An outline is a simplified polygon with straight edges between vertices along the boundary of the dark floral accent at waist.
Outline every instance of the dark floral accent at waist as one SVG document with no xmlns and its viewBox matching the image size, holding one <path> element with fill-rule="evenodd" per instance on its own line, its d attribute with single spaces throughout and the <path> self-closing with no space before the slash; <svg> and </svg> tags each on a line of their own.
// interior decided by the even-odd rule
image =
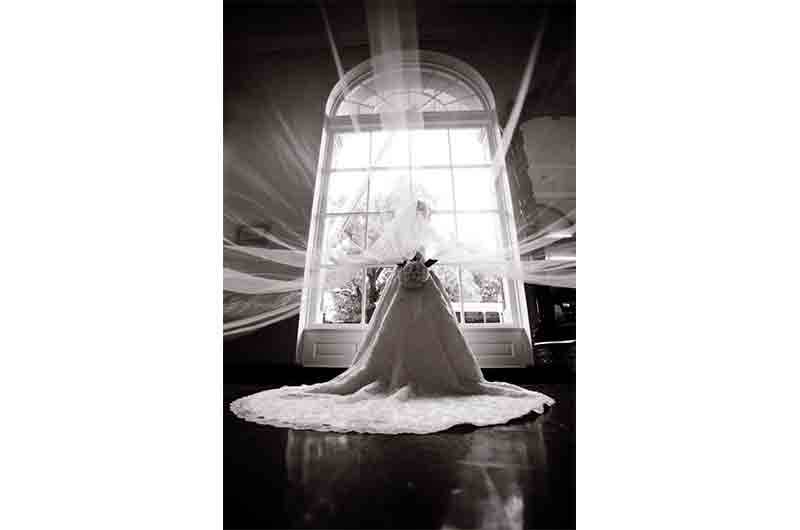
<svg viewBox="0 0 800 530">
<path fill-rule="evenodd" d="M 408 259 L 404 260 L 400 263 L 397 264 L 397 268 L 401 269 L 410 261 L 421 261 L 422 256 L 418 251 L 414 257 L 409 260 Z M 435 259 L 429 259 L 424 262 L 425 268 L 429 268 L 439 261 Z"/>
</svg>

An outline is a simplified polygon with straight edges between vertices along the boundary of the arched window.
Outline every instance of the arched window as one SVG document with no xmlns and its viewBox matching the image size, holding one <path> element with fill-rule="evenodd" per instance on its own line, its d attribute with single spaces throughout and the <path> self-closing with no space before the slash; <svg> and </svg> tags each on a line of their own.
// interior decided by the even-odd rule
<svg viewBox="0 0 800 530">
<path fill-rule="evenodd" d="M 389 194 L 399 186 L 408 186 L 432 207 L 431 223 L 444 235 L 488 251 L 517 248 L 509 185 L 502 160 L 498 168 L 493 159 L 500 139 L 493 95 L 487 83 L 473 68 L 449 56 L 433 52 L 417 51 L 369 60 L 347 73 L 334 88 L 327 102 L 309 241 L 309 260 L 319 256 L 324 268 L 326 248 L 365 248 L 375 241 L 392 213 L 385 208 Z M 439 262 L 433 267 L 445 286 L 461 325 L 482 366 L 516 366 L 530 364 L 530 335 L 523 288 L 519 283 L 471 269 L 470 264 Z M 306 365 L 339 366 L 348 365 L 385 285 L 394 272 L 395 263 L 366 267 L 337 287 L 305 291 L 301 311 L 298 357 Z"/>
</svg>

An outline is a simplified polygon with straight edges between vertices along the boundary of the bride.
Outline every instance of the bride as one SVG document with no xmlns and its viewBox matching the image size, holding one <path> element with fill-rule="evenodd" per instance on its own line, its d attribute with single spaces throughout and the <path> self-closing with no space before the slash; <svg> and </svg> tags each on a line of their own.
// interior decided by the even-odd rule
<svg viewBox="0 0 800 530">
<path fill-rule="evenodd" d="M 289 386 L 261 392 L 238 399 L 230 405 L 231 411 L 244 420 L 279 427 L 322 431 L 395 434 L 406 433 L 424 434 L 441 431 L 462 423 L 480 426 L 500 424 L 532 412 L 540 413 L 555 401 L 548 396 L 507 383 L 486 380 L 459 326 L 442 283 L 430 267 L 437 260 L 425 259 L 425 244 L 438 256 L 445 255 L 442 242 L 430 228 L 430 209 L 424 202 L 415 200 L 412 208 L 401 211 L 377 242 L 364 254 L 405 256 L 386 286 L 351 366 L 344 372 L 330 381 L 313 385 Z"/>
</svg>

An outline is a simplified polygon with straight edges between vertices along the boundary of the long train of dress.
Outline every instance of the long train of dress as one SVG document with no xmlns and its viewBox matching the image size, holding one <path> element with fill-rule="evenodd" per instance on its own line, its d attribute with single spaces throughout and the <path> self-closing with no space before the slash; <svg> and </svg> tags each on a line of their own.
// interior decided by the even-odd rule
<svg viewBox="0 0 800 530">
<path fill-rule="evenodd" d="M 555 401 L 548 396 L 507 383 L 486 381 L 458 325 L 451 305 L 439 279 L 431 272 L 430 280 L 420 289 L 407 289 L 400 286 L 399 275 L 395 274 L 388 283 L 352 365 L 344 372 L 330 381 L 313 385 L 289 386 L 257 393 L 234 401 L 229 408 L 238 416 L 248 421 L 281 427 L 322 431 L 394 434 L 407 433 L 422 434 L 436 432 L 461 424 L 480 426 L 500 424 L 532 412 L 540 413 Z"/>
</svg>

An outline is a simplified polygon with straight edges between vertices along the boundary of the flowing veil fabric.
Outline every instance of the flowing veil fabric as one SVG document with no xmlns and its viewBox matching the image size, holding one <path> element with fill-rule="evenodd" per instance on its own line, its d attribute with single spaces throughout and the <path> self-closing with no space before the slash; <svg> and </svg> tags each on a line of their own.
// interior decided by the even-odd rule
<svg viewBox="0 0 800 530">
<path fill-rule="evenodd" d="M 229 200 L 246 211 L 269 204 L 269 229 L 250 225 L 232 208 L 226 209 L 226 219 L 268 239 L 269 248 L 256 248 L 242 244 L 242 238 L 225 240 L 225 289 L 231 298 L 224 332 L 231 335 L 266 325 L 298 312 L 300 288 L 306 294 L 332 288 L 353 277 L 357 271 L 403 261 L 422 248 L 426 257 L 445 263 L 470 264 L 470 270 L 518 281 L 569 287 L 575 287 L 575 260 L 540 260 L 541 251 L 550 249 L 555 241 L 574 240 L 574 228 L 552 225 L 509 226 L 485 238 L 447 226 L 443 221 L 433 222 L 423 189 L 416 189 L 406 174 L 395 188 L 381 191 L 381 206 L 367 216 L 340 216 L 323 226 L 316 215 L 297 207 L 314 188 L 314 213 L 327 190 L 314 186 L 312 150 L 300 149 L 285 119 L 276 111 L 277 121 L 267 134 L 287 165 L 305 178 L 263 183 L 249 165 L 234 165 L 239 157 L 232 156 L 231 172 L 257 189 L 262 202 L 238 195 Z M 555 401 L 548 396 L 510 384 L 486 381 L 465 339 L 441 282 L 432 271 L 430 280 L 418 289 L 403 289 L 396 273 L 384 288 L 374 314 L 350 368 L 329 382 L 268 390 L 233 401 L 230 409 L 244 420 L 281 427 L 325 431 L 397 434 L 437 432 L 459 424 L 486 425 L 500 424 L 535 411 L 540 413 Z M 407 92 L 409 108 L 374 107 L 387 142 L 401 144 L 404 134 L 423 125 L 424 111 L 409 96 L 423 88 L 418 46 L 410 46 L 411 54 L 403 52 L 401 33 L 413 34 L 406 44 L 416 42 L 416 26 L 399 27 L 398 18 L 382 8 L 372 18 L 371 67 L 376 93 Z M 493 182 L 503 182 L 507 152 L 520 114 L 544 30 L 538 30 L 506 128 L 490 160 L 481 160 L 491 167 Z M 345 211 L 370 210 L 370 180 L 351 179 L 353 207 Z M 372 135 L 353 137 L 370 140 L 368 149 L 356 141 L 352 152 L 371 162 L 345 163 L 339 168 L 372 166 Z M 478 79 L 486 94 L 482 112 L 495 116 L 495 104 L 487 83 Z M 329 35 L 342 87 L 348 87 L 330 31 Z M 478 133 L 477 144 L 488 146 L 494 125 Z M 354 236 L 343 229 L 345 222 L 367 223 L 352 232 L 364 235 Z M 329 98 L 325 114 L 332 118 L 339 116 L 333 105 L 338 97 Z M 496 207 L 511 215 L 510 195 Z M 412 159 L 407 162 L 417 170 L 427 164 Z M 358 131 L 357 112 L 350 115 L 354 131 Z M 342 154 L 348 149 L 340 136 Z M 450 62 L 447 71 L 457 73 Z M 448 132 L 448 152 L 452 151 Z"/>
<path fill-rule="evenodd" d="M 532 412 L 540 413 L 555 401 L 548 396 L 506 383 L 486 381 L 458 325 L 441 282 L 434 273 L 421 289 L 402 288 L 397 273 L 392 277 L 350 368 L 337 377 L 325 383 L 281 388 L 257 393 L 234 401 L 230 408 L 239 418 L 258 423 L 282 427 L 323 431 L 395 434 L 406 433 L 432 433 L 462 424 L 481 426 L 499 424 Z"/>
</svg>

